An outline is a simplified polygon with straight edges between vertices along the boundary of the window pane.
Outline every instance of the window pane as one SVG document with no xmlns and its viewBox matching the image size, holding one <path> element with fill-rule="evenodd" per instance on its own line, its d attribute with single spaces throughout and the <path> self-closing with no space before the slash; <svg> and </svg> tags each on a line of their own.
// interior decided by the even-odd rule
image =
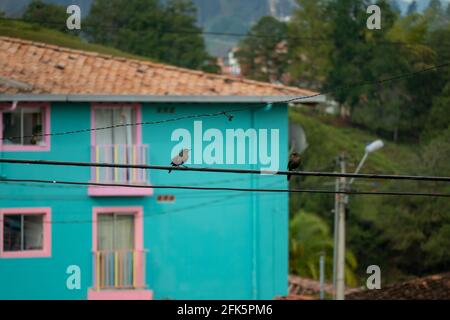
<svg viewBox="0 0 450 320">
<path fill-rule="evenodd" d="M 97 217 L 98 221 L 97 222 L 98 226 L 97 227 L 97 246 L 99 251 L 106 251 L 113 250 L 113 214 L 99 214 Z"/>
<path fill-rule="evenodd" d="M 5 112 L 3 115 L 3 136 L 5 140 L 3 140 L 3 144 L 21 144 L 21 138 L 20 140 L 21 132 L 21 117 L 20 110 L 16 110 L 13 112 Z"/>
<path fill-rule="evenodd" d="M 43 133 L 43 126 L 42 117 L 43 113 L 41 108 L 23 108 L 23 133 L 25 137 L 23 143 L 25 145 L 41 145 L 43 142 L 43 137 L 41 136 Z"/>
<path fill-rule="evenodd" d="M 24 215 L 24 243 L 23 250 L 43 250 L 43 225 L 44 215 Z"/>
<path fill-rule="evenodd" d="M 134 247 L 134 215 L 130 214 L 117 214 L 115 224 L 115 250 L 132 250 Z"/>
<path fill-rule="evenodd" d="M 3 137 L 6 139 L 2 142 L 5 144 L 32 145 L 42 145 L 44 141 L 42 134 L 45 132 L 44 129 L 43 117 L 44 113 L 43 108 L 35 108 L 19 107 L 12 112 L 5 112 L 3 115 Z"/>
<path fill-rule="evenodd" d="M 95 127 L 98 128 L 110 127 L 113 123 L 113 108 L 96 108 L 95 111 Z M 112 129 L 107 129 L 103 130 L 97 130 L 94 132 L 97 145 L 109 145 L 114 143 L 112 139 Z"/>
<path fill-rule="evenodd" d="M 4 215 L 3 242 L 3 249 L 6 253 L 6 251 L 21 251 L 21 215 Z"/>
</svg>

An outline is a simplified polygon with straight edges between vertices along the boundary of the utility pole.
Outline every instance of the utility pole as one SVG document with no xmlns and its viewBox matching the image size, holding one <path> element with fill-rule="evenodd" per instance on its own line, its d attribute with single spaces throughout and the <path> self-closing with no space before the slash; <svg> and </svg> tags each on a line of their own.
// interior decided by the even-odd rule
<svg viewBox="0 0 450 320">
<path fill-rule="evenodd" d="M 335 297 L 338 300 L 345 300 L 345 260 L 346 256 L 345 235 L 345 223 L 349 198 L 349 194 L 339 194 L 338 191 L 347 191 L 350 187 L 354 180 L 353 177 L 347 185 L 345 177 L 336 179 L 335 209 L 334 230 L 334 246 L 333 269 L 333 282 Z M 365 153 L 354 173 L 359 173 L 369 154 L 383 148 L 384 144 L 382 140 L 376 140 L 365 146 Z M 341 173 L 346 173 L 346 168 L 345 155 L 341 154 L 337 161 L 340 168 Z"/>
<path fill-rule="evenodd" d="M 324 290 L 325 272 L 325 261 L 324 252 L 321 252 L 320 257 L 319 263 L 320 275 L 320 300 L 323 300 L 324 298 Z"/>
<path fill-rule="evenodd" d="M 336 274 L 337 256 L 337 252 L 338 236 L 339 238 L 338 231 L 338 221 L 339 203 L 340 195 L 338 192 L 340 188 L 339 183 L 339 178 L 340 177 L 336 178 L 335 187 L 335 191 L 336 191 L 335 195 L 334 216 L 334 229 L 333 262 L 333 294 L 335 299 L 336 297 L 336 281 L 337 277 Z M 336 159 L 336 165 L 337 167 L 341 164 L 338 156 Z"/>
<path fill-rule="evenodd" d="M 337 253 L 336 276 L 336 300 L 344 300 L 345 298 L 344 292 L 345 288 L 345 229 L 346 195 L 344 194 L 339 194 L 338 217 L 338 238 Z M 339 158 L 341 173 L 346 173 L 346 168 L 345 155 L 343 154 Z M 341 176 L 339 186 L 340 184 L 340 191 L 346 191 L 346 178 Z"/>
</svg>

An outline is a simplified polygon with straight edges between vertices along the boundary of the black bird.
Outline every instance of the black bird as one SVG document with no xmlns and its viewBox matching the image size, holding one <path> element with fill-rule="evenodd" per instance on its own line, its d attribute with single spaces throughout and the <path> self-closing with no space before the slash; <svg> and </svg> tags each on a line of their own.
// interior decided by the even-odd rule
<svg viewBox="0 0 450 320">
<path fill-rule="evenodd" d="M 301 163 L 301 159 L 300 155 L 296 152 L 292 152 L 290 155 L 288 165 L 288 171 L 294 171 L 299 167 Z M 289 181 L 291 177 L 291 176 L 289 173 L 287 176 L 287 180 Z"/>
</svg>

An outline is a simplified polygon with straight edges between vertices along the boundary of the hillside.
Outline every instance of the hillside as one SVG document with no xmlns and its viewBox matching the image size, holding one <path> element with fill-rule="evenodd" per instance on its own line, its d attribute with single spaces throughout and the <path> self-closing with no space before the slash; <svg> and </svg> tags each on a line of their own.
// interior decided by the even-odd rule
<svg viewBox="0 0 450 320">
<path fill-rule="evenodd" d="M 352 195 L 350 199 L 347 220 L 347 246 L 356 256 L 358 263 L 356 273 L 361 284 L 365 278 L 366 272 L 365 268 L 371 264 L 378 264 L 383 270 L 383 283 L 399 281 L 406 276 L 404 272 L 398 270 L 396 265 L 391 263 L 393 255 L 404 258 L 403 254 L 396 252 L 397 242 L 392 239 L 388 221 L 400 212 L 404 212 L 400 197 L 365 195 Z M 347 163 L 347 172 L 353 172 L 363 155 L 365 145 L 380 138 L 363 130 L 355 128 L 340 122 L 335 118 L 291 110 L 289 114 L 289 122 L 298 124 L 303 127 L 309 147 L 302 154 L 303 163 L 301 169 L 309 171 L 332 171 L 337 170 L 334 161 L 339 154 L 345 152 Z M 418 147 L 411 145 L 403 145 L 385 141 L 385 147 L 369 156 L 360 173 L 385 173 L 389 174 L 404 173 L 411 173 L 409 164 L 416 159 L 415 151 Z M 292 193 L 290 197 L 290 212 L 291 218 L 301 210 L 318 216 L 325 220 L 332 235 L 333 223 L 334 194 L 328 194 Z M 404 188 L 410 189 L 414 186 L 410 183 L 390 182 L 383 180 L 361 180 L 355 179 L 351 189 L 362 191 L 400 191 Z M 326 190 L 333 191 L 335 187 L 335 178 L 300 177 L 291 180 L 291 188 L 303 189 Z"/>
<path fill-rule="evenodd" d="M 254 23 L 262 17 L 271 14 L 270 4 L 271 0 L 192 0 L 197 8 L 197 19 L 198 25 L 202 27 L 204 31 L 224 33 L 246 33 Z M 227 50 L 237 44 L 241 37 L 237 36 L 218 36 L 206 35 L 205 40 L 209 53 L 216 56 L 224 56 Z M 0 11 L 4 11 L 8 17 L 20 17 L 28 4 L 32 0 L 2 0 L 0 3 Z M 286 17 L 291 15 L 296 6 L 296 0 L 272 0 L 274 13 L 277 17 Z M 94 0 L 44 0 L 44 2 L 58 4 L 66 6 L 71 4 L 75 4 L 79 5 L 83 16 L 87 15 Z M 402 13 L 405 14 L 409 5 L 412 0 L 393 0 L 397 3 Z M 419 11 L 422 11 L 427 7 L 430 0 L 416 0 Z M 441 0 L 443 6 L 446 6 L 450 0 Z M 168 0 L 159 0 L 163 2 Z"/>
<path fill-rule="evenodd" d="M 143 57 L 130 54 L 111 47 L 84 42 L 78 37 L 68 34 L 45 28 L 32 24 L 24 22 L 5 19 L 0 19 L 0 36 L 14 37 L 32 41 L 43 42 L 50 44 L 76 49 L 106 54 L 114 56 L 144 60 L 150 60 L 150 59 Z"/>
</svg>

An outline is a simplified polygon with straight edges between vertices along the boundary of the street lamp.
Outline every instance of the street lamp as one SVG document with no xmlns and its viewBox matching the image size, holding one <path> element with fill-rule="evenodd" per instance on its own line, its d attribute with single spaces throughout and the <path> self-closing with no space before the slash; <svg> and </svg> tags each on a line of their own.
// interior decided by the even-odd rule
<svg viewBox="0 0 450 320">
<path fill-rule="evenodd" d="M 345 214 L 348 203 L 348 195 L 341 196 L 336 193 L 335 216 L 335 224 L 334 251 L 335 255 L 333 261 L 335 267 L 333 268 L 334 272 L 336 299 L 339 300 L 344 300 L 345 296 L 344 294 L 345 288 L 344 276 L 345 272 L 345 249 Z M 376 140 L 366 146 L 364 155 L 353 174 L 357 174 L 361 169 L 369 154 L 382 148 L 384 144 L 382 140 Z M 346 190 L 354 182 L 354 176 L 347 185 L 345 176 L 340 178 L 336 179 L 336 191 Z M 345 173 L 346 170 L 345 159 L 342 155 L 339 159 L 341 169 L 341 173 Z"/>
<path fill-rule="evenodd" d="M 383 148 L 384 144 L 382 140 L 376 140 L 366 146 L 365 149 L 365 153 L 363 157 L 357 167 L 354 173 L 356 174 L 359 173 L 360 170 L 363 165 L 369 154 L 370 153 L 374 152 L 382 148 Z M 350 186 L 353 183 L 354 179 L 354 177 L 352 177 L 349 183 Z"/>
</svg>

